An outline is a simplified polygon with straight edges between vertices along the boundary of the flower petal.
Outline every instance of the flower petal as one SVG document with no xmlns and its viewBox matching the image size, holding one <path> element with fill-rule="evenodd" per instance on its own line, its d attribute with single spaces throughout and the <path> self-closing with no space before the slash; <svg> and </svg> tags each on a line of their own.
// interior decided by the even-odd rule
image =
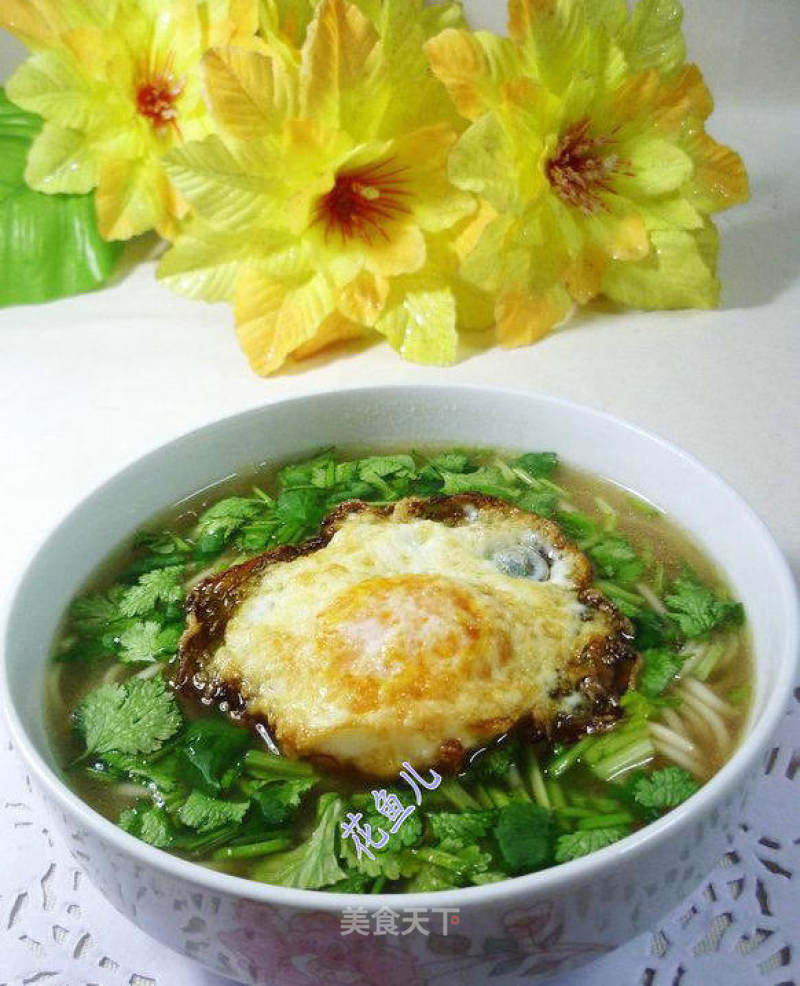
<svg viewBox="0 0 800 986">
<path fill-rule="evenodd" d="M 691 157 L 675 144 L 667 140 L 645 135 L 629 138 L 622 146 L 621 153 L 632 173 L 630 176 L 623 175 L 618 178 L 618 184 L 626 193 L 634 197 L 662 195 L 676 190 L 688 180 L 694 170 Z"/>
<path fill-rule="evenodd" d="M 348 105 L 353 103 L 352 96 L 348 91 L 364 85 L 370 56 L 379 39 L 371 23 L 354 5 L 343 0 L 321 0 L 309 28 L 303 51 L 301 73 L 301 111 L 303 116 L 317 119 L 334 128 L 340 127 Z"/>
<path fill-rule="evenodd" d="M 99 228 L 104 238 L 111 240 L 127 240 L 148 230 L 161 227 L 167 217 L 178 214 L 180 210 L 175 192 L 157 161 L 144 158 L 137 160 L 107 160 L 101 164 L 96 199 Z"/>
<path fill-rule="evenodd" d="M 37 190 L 49 193 L 86 194 L 96 186 L 98 179 L 97 163 L 85 136 L 77 130 L 64 129 L 52 124 L 46 124 L 33 145 L 29 154 L 25 176 L 28 185 Z"/>
<path fill-rule="evenodd" d="M 215 134 L 202 141 L 193 142 L 171 151 L 164 159 L 164 166 L 168 175 L 183 195 L 202 216 L 206 216 L 219 226 L 236 227 L 255 219 L 279 197 L 281 191 L 280 184 L 270 186 L 258 169 L 271 162 L 277 171 L 281 157 L 279 149 L 264 141 L 237 146 L 236 153 Z"/>
<path fill-rule="evenodd" d="M 501 346 L 511 348 L 529 344 L 537 341 L 543 337 L 568 316 L 573 306 L 567 291 L 558 285 L 554 285 L 550 290 L 534 293 L 530 293 L 520 290 L 510 290 L 502 294 L 497 302 L 495 311 L 497 339 Z"/>
<path fill-rule="evenodd" d="M 714 273 L 717 243 L 716 229 L 709 223 L 704 229 L 693 232 L 677 231 L 655 231 L 651 234 L 652 248 L 651 255 L 637 263 L 611 263 L 604 276 L 603 291 L 609 298 L 633 308 L 652 309 L 713 308 L 718 304 L 719 283 Z"/>
<path fill-rule="evenodd" d="M 338 302 L 338 309 L 349 321 L 366 326 L 373 326 L 383 310 L 389 293 L 389 283 L 386 279 L 374 276 L 363 270 L 359 275 L 342 289 Z"/>
<path fill-rule="evenodd" d="M 204 60 L 209 99 L 216 119 L 222 128 L 235 137 L 246 140 L 271 133 L 279 129 L 285 119 L 295 114 L 296 84 L 284 64 L 277 59 L 252 51 L 234 48 L 210 51 Z"/>
<path fill-rule="evenodd" d="M 353 247 L 348 248 L 345 252 L 363 254 L 365 267 L 376 275 L 390 277 L 416 272 L 424 265 L 426 257 L 426 245 L 424 235 L 416 225 L 410 224 L 393 223 L 388 227 L 385 239 L 380 237 L 367 247 L 360 243 Z"/>
<path fill-rule="evenodd" d="M 277 370 L 291 353 L 314 338 L 321 326 L 333 311 L 334 299 L 330 285 L 324 276 L 317 274 L 292 285 L 266 277 L 257 270 L 250 268 L 241 272 L 236 286 L 235 309 L 238 337 L 253 369 L 261 375 L 267 375 Z"/>
<path fill-rule="evenodd" d="M 500 87 L 502 83 L 518 76 L 521 70 L 515 48 L 508 40 L 486 32 L 474 32 L 450 29 L 430 40 L 425 46 L 432 71 L 446 87 L 458 110 L 466 119 L 477 120 L 485 111 L 500 102 Z"/>
<path fill-rule="evenodd" d="M 391 154 L 398 168 L 402 169 L 403 190 L 408 193 L 407 201 L 415 220 L 423 230 L 435 232 L 452 227 L 457 222 L 474 212 L 477 206 L 474 197 L 458 190 L 450 181 L 448 175 L 448 157 L 456 139 L 456 134 L 446 123 L 422 128 L 399 138 L 392 145 Z"/>
<path fill-rule="evenodd" d="M 683 13 L 679 0 L 639 0 L 635 8 L 630 23 L 620 32 L 619 39 L 633 72 L 654 68 L 664 75 L 668 75 L 678 70 L 685 60 L 686 51 L 681 28 Z"/>
<path fill-rule="evenodd" d="M 6 87 L 9 98 L 18 105 L 41 116 L 46 120 L 68 125 L 73 128 L 86 130 L 96 125 L 100 119 L 107 115 L 107 109 L 102 105 L 103 93 L 80 69 L 70 56 L 45 51 L 35 54 L 20 66 L 8 82 Z"/>
<path fill-rule="evenodd" d="M 696 131 L 684 141 L 684 147 L 694 162 L 694 173 L 689 194 L 690 201 L 695 208 L 707 213 L 722 210 L 747 201 L 749 197 L 748 175 L 740 156 L 729 148 L 718 143 L 702 131 Z"/>
<path fill-rule="evenodd" d="M 346 341 L 362 338 L 369 334 L 369 330 L 335 312 L 324 321 L 314 337 L 291 352 L 291 358 L 297 360 L 303 360 L 316 355 L 323 350 Z"/>
<path fill-rule="evenodd" d="M 458 338 L 456 327 L 456 305 L 452 292 L 446 288 L 429 291 L 424 290 L 405 293 L 401 302 L 388 311 L 376 324 L 377 329 L 405 359 L 423 364 L 446 365 L 454 362 L 457 354 Z"/>
</svg>

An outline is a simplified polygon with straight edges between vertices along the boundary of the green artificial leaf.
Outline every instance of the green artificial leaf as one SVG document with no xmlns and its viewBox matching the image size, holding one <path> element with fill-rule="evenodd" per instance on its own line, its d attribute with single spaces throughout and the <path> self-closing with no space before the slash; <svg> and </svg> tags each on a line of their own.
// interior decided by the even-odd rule
<svg viewBox="0 0 800 986">
<path fill-rule="evenodd" d="M 93 193 L 78 195 L 50 195 L 34 191 L 26 184 L 24 174 L 31 144 L 43 126 L 39 118 L 22 110 L 8 100 L 4 90 L 0 88 L 0 221 L 4 234 L 0 242 L 0 305 L 36 303 L 93 290 L 108 281 L 125 244 L 104 242 L 97 229 Z"/>
<path fill-rule="evenodd" d="M 86 743 L 87 755 L 115 752 L 132 754 L 153 752 L 174 735 L 180 727 L 182 719 L 175 697 L 161 678 L 141 679 L 134 678 L 122 684 L 101 686 L 88 694 L 79 705 L 75 713 L 76 727 Z"/>
<path fill-rule="evenodd" d="M 203 833 L 211 831 L 225 825 L 241 822 L 249 807 L 249 802 L 239 802 L 223 800 L 208 796 L 198 789 L 194 789 L 178 812 L 178 817 L 182 823 Z"/>
<path fill-rule="evenodd" d="M 559 836 L 556 843 L 555 856 L 555 862 L 561 863 L 584 856 L 601 849 L 618 841 L 628 835 L 631 831 L 625 826 L 612 826 L 610 827 L 587 830 L 579 830 Z"/>
<path fill-rule="evenodd" d="M 639 778 L 634 785 L 634 795 L 636 802 L 646 808 L 668 809 L 677 806 L 699 790 L 700 785 L 690 773 L 676 766 L 670 766 L 653 772 Z"/>
<path fill-rule="evenodd" d="M 252 877 L 262 882 L 303 889 L 318 889 L 338 882 L 347 876 L 338 863 L 335 850 L 337 830 L 342 809 L 342 802 L 334 793 L 327 793 L 319 799 L 316 827 L 308 840 L 291 850 L 271 856 L 252 870 Z"/>
<path fill-rule="evenodd" d="M 725 600 L 711 588 L 701 582 L 692 572 L 687 570 L 673 582 L 671 591 L 665 599 L 669 615 L 678 625 L 683 634 L 689 638 L 701 637 L 724 625 L 731 624 L 740 624 L 744 618 L 744 612 L 741 604 Z"/>
<path fill-rule="evenodd" d="M 504 861 L 510 873 L 530 872 L 552 863 L 554 848 L 554 825 L 552 813 L 545 808 L 533 802 L 511 802 L 500 809 L 494 832 Z"/>
</svg>

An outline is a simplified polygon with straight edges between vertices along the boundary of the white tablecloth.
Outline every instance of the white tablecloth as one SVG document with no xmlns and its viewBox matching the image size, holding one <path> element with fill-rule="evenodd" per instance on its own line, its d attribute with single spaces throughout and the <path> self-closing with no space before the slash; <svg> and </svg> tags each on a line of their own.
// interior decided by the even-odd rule
<svg viewBox="0 0 800 986">
<path fill-rule="evenodd" d="M 538 390 L 602 407 L 662 434 L 697 455 L 739 489 L 769 524 L 796 570 L 800 573 L 800 286 L 800 212 L 799 5 L 796 0 L 686 0 L 691 55 L 701 63 L 719 102 L 709 130 L 741 150 L 751 174 L 752 203 L 721 218 L 724 295 L 721 311 L 584 316 L 530 350 L 479 354 L 446 371 L 404 364 L 384 346 L 352 351 L 343 358 L 265 381 L 250 374 L 234 340 L 228 310 L 175 298 L 153 282 L 152 263 L 126 267 L 113 286 L 97 294 L 44 306 L 0 310 L 0 432 L 3 466 L 0 488 L 0 600 L 4 603 L 35 544 L 72 504 L 121 466 L 169 438 L 222 415 L 286 396 L 356 383 L 435 382 L 490 383 Z M 795 703 L 730 852 L 692 898 L 658 927 L 579 974 L 561 978 L 557 985 L 706 986 L 786 986 L 797 981 L 791 946 L 800 939 L 800 820 L 796 807 L 800 781 L 800 717 Z M 103 902 L 55 840 L 0 727 L 0 986 L 34 983 L 64 986 L 217 986 L 222 982 L 149 940 Z M 497 25 L 500 0 L 468 0 L 468 10 Z M 0 79 L 10 68 L 19 51 L 0 39 Z M 150 249 L 145 241 L 130 252 L 141 257 Z"/>
</svg>

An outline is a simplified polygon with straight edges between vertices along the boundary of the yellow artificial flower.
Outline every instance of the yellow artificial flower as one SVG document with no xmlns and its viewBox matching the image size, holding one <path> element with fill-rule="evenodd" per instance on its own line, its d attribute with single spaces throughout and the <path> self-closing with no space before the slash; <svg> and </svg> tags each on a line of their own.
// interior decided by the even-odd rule
<svg viewBox="0 0 800 986">
<path fill-rule="evenodd" d="M 630 18 L 624 0 L 510 0 L 509 39 L 450 28 L 426 44 L 432 70 L 444 82 L 461 114 L 472 123 L 451 155 L 450 174 L 456 186 L 480 195 L 485 202 L 475 247 L 462 265 L 463 276 L 496 296 L 496 331 L 500 343 L 511 346 L 534 342 L 567 316 L 576 302 L 582 304 L 599 294 L 628 305 L 644 308 L 712 307 L 717 301 L 719 287 L 715 274 L 717 237 L 708 214 L 747 200 L 747 176 L 738 154 L 714 142 L 703 130 L 713 104 L 697 67 L 683 65 L 685 53 L 678 0 L 642 0 Z"/>
<path fill-rule="evenodd" d="M 100 231 L 105 238 L 124 240 L 153 228 L 168 237 L 188 209 L 169 181 L 160 159 L 164 153 L 187 140 L 203 137 L 213 130 L 201 89 L 200 60 L 212 45 L 226 44 L 254 45 L 258 22 L 258 0 L 2 0 L 0 23 L 27 43 L 35 52 L 8 81 L 7 94 L 18 105 L 45 118 L 45 126 L 31 149 L 25 179 L 33 189 L 51 193 L 86 193 L 96 188 L 96 204 Z"/>
<path fill-rule="evenodd" d="M 377 330 L 411 361 L 450 363 L 456 356 L 457 323 L 480 328 L 490 324 L 491 308 L 478 290 L 459 283 L 460 245 L 475 206 L 474 197 L 455 188 L 448 179 L 447 162 L 460 125 L 447 93 L 429 71 L 422 45 L 436 24 L 419 0 L 350 3 L 343 0 L 320 0 L 305 28 L 287 30 L 279 15 L 304 5 L 285 0 L 268 4 L 278 18 L 270 23 L 282 36 L 263 35 L 270 54 L 220 48 L 206 57 L 207 87 L 214 116 L 224 134 L 179 148 L 167 156 L 167 172 L 195 211 L 163 262 L 158 275 L 179 291 L 194 297 L 233 301 L 240 341 L 255 370 L 263 375 L 275 371 L 290 356 L 305 357 L 330 344 Z M 295 56 L 288 57 L 294 42 L 302 42 Z"/>
</svg>

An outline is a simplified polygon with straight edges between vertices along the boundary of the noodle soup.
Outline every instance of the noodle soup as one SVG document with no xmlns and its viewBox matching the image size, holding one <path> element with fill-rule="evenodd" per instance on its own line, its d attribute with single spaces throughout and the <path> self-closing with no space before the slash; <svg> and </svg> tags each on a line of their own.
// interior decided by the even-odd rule
<svg viewBox="0 0 800 986">
<path fill-rule="evenodd" d="M 684 801 L 727 760 L 735 746 L 748 709 L 752 665 L 743 613 L 711 563 L 666 516 L 612 484 L 568 467 L 553 454 L 450 449 L 367 454 L 365 450 L 327 451 L 308 461 L 243 476 L 164 513 L 131 544 L 118 548 L 67 614 L 51 667 L 48 720 L 70 784 L 90 805 L 140 839 L 208 866 L 269 883 L 303 888 L 358 892 L 425 891 L 486 883 L 552 866 L 614 843 Z"/>
</svg>

